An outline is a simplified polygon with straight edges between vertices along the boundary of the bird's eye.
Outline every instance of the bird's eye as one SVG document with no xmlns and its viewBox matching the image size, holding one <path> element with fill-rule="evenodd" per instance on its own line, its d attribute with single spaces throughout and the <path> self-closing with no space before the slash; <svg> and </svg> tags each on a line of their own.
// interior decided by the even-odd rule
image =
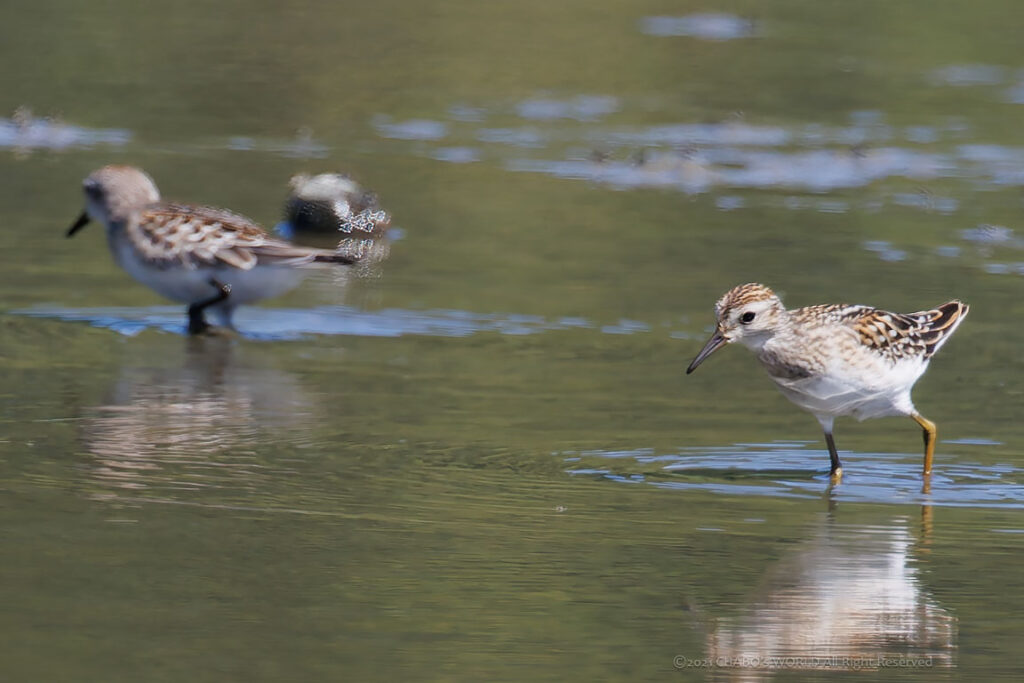
<svg viewBox="0 0 1024 683">
<path fill-rule="evenodd" d="M 755 313 L 751 311 L 746 311 L 740 318 L 740 322 L 743 324 L 748 324 L 752 322 L 755 317 Z"/>
<path fill-rule="evenodd" d="M 99 183 L 91 180 L 87 180 L 83 185 L 84 192 L 91 197 L 99 197 L 102 193 L 102 189 Z"/>
</svg>

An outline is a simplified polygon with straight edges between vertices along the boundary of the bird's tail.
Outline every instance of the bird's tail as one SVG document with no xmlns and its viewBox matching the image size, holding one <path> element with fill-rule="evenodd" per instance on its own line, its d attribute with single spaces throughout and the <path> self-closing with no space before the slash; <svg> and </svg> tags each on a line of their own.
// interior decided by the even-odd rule
<svg viewBox="0 0 1024 683">
<path fill-rule="evenodd" d="M 925 358 L 930 358 L 950 337 L 969 312 L 969 306 L 961 301 L 955 300 L 943 304 L 932 310 L 915 313 L 910 315 L 918 322 L 919 328 L 918 332 L 926 348 Z"/>
<path fill-rule="evenodd" d="M 341 251 L 334 251 L 320 250 L 314 256 L 313 261 L 317 263 L 328 263 L 340 265 L 352 265 L 360 261 L 354 255 L 340 252 Z"/>
</svg>

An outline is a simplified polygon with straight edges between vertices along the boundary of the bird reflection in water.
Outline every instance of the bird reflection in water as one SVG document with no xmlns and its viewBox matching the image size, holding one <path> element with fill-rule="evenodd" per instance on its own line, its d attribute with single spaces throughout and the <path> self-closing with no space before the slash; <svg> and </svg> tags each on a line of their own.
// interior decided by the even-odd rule
<svg viewBox="0 0 1024 683">
<path fill-rule="evenodd" d="M 147 494 L 172 498 L 185 492 L 207 489 L 248 489 L 259 474 L 266 474 L 268 465 L 257 458 L 256 447 L 270 431 L 299 428 L 307 423 L 312 407 L 293 377 L 256 359 L 247 363 L 241 358 L 237 340 L 225 337 L 212 336 L 187 338 L 182 361 L 155 367 L 151 356 L 125 362 L 107 403 L 88 409 L 83 419 L 83 441 L 93 460 L 90 471 L 93 481 L 100 484 L 99 498 L 125 498 L 146 490 Z"/>
<path fill-rule="evenodd" d="M 916 540 L 907 520 L 900 517 L 880 526 L 842 525 L 831 519 L 765 579 L 757 596 L 736 615 L 717 620 L 706 637 L 708 657 L 722 677 L 732 680 L 766 680 L 781 670 L 878 670 L 898 667 L 919 669 L 952 667 L 957 646 L 957 621 L 922 587 L 914 561 L 915 556 L 927 554 L 931 525 L 931 506 L 923 506 L 920 538 Z"/>
</svg>

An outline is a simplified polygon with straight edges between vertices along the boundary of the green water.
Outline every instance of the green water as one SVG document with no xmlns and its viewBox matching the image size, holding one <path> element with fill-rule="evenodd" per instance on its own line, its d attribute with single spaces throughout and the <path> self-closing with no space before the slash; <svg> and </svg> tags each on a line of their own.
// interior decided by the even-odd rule
<svg viewBox="0 0 1024 683">
<path fill-rule="evenodd" d="M 348 6 L 312 1 L 286 3 L 178 3 L 170 16 L 140 4 L 44 2 L 6 10 L 0 36 L 0 266 L 0 518 L 5 540 L 0 572 L 0 672 L 10 681 L 669 680 L 1018 679 L 1021 668 L 1024 475 L 1020 341 L 1024 136 L 1019 125 L 1024 98 L 1018 4 L 735 2 L 713 8 L 725 17 L 691 18 L 709 7 L 656 2 L 376 3 Z M 344 284 L 327 275 L 238 316 L 239 338 L 184 338 L 184 314 L 116 268 L 96 225 L 67 241 L 62 234 L 81 210 L 80 179 L 107 162 L 145 167 L 168 197 L 229 207 L 271 226 L 279 219 L 289 177 L 297 172 L 348 171 L 377 192 L 401 231 L 380 271 Z M 726 348 L 688 377 L 682 373 L 707 336 L 715 298 L 735 283 L 767 282 L 792 306 L 843 300 L 910 312 L 961 297 L 973 310 L 915 390 L 916 406 L 939 426 L 932 492 L 920 493 L 920 429 L 909 420 L 838 421 L 836 435 L 847 477 L 829 492 L 826 454 L 815 420 L 784 401 L 746 350 Z"/>
</svg>

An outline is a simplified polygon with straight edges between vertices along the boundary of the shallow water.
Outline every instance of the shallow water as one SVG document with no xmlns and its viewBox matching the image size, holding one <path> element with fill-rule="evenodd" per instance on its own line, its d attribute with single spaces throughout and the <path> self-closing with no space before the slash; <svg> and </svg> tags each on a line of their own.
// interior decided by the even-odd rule
<svg viewBox="0 0 1024 683">
<path fill-rule="evenodd" d="M 1024 588 L 1017 562 L 1024 543 L 1019 291 L 1024 273 L 1022 83 L 1015 3 L 941 9 L 927 3 L 740 3 L 724 8 L 625 3 L 381 3 L 342 7 L 310 0 L 284 6 L 186 3 L 164 18 L 136 5 L 47 2 L 8 12 L 0 32 L 7 85 L 0 94 L 0 359 L 0 513 L 6 534 L 0 662 L 11 680 L 772 680 L 819 680 L 857 670 L 879 679 L 1017 680 Z M 106 162 L 144 166 L 169 198 L 227 206 L 271 226 L 280 220 L 289 177 L 300 172 L 351 172 L 395 217 L 389 259 L 350 278 L 323 272 L 287 296 L 239 311 L 237 335 L 185 338 L 185 315 L 116 268 L 95 225 L 66 241 L 64 231 L 81 209 L 80 178 Z M 915 403 L 940 429 L 932 486 L 921 487 L 920 429 L 909 420 L 838 421 L 835 435 L 846 470 L 841 486 L 829 486 L 827 453 L 815 420 L 784 401 L 747 351 L 729 347 L 685 377 L 712 324 L 712 302 L 733 284 L 763 280 L 794 306 L 840 300 L 914 311 L 958 296 L 972 312 L 916 388 Z"/>
</svg>

